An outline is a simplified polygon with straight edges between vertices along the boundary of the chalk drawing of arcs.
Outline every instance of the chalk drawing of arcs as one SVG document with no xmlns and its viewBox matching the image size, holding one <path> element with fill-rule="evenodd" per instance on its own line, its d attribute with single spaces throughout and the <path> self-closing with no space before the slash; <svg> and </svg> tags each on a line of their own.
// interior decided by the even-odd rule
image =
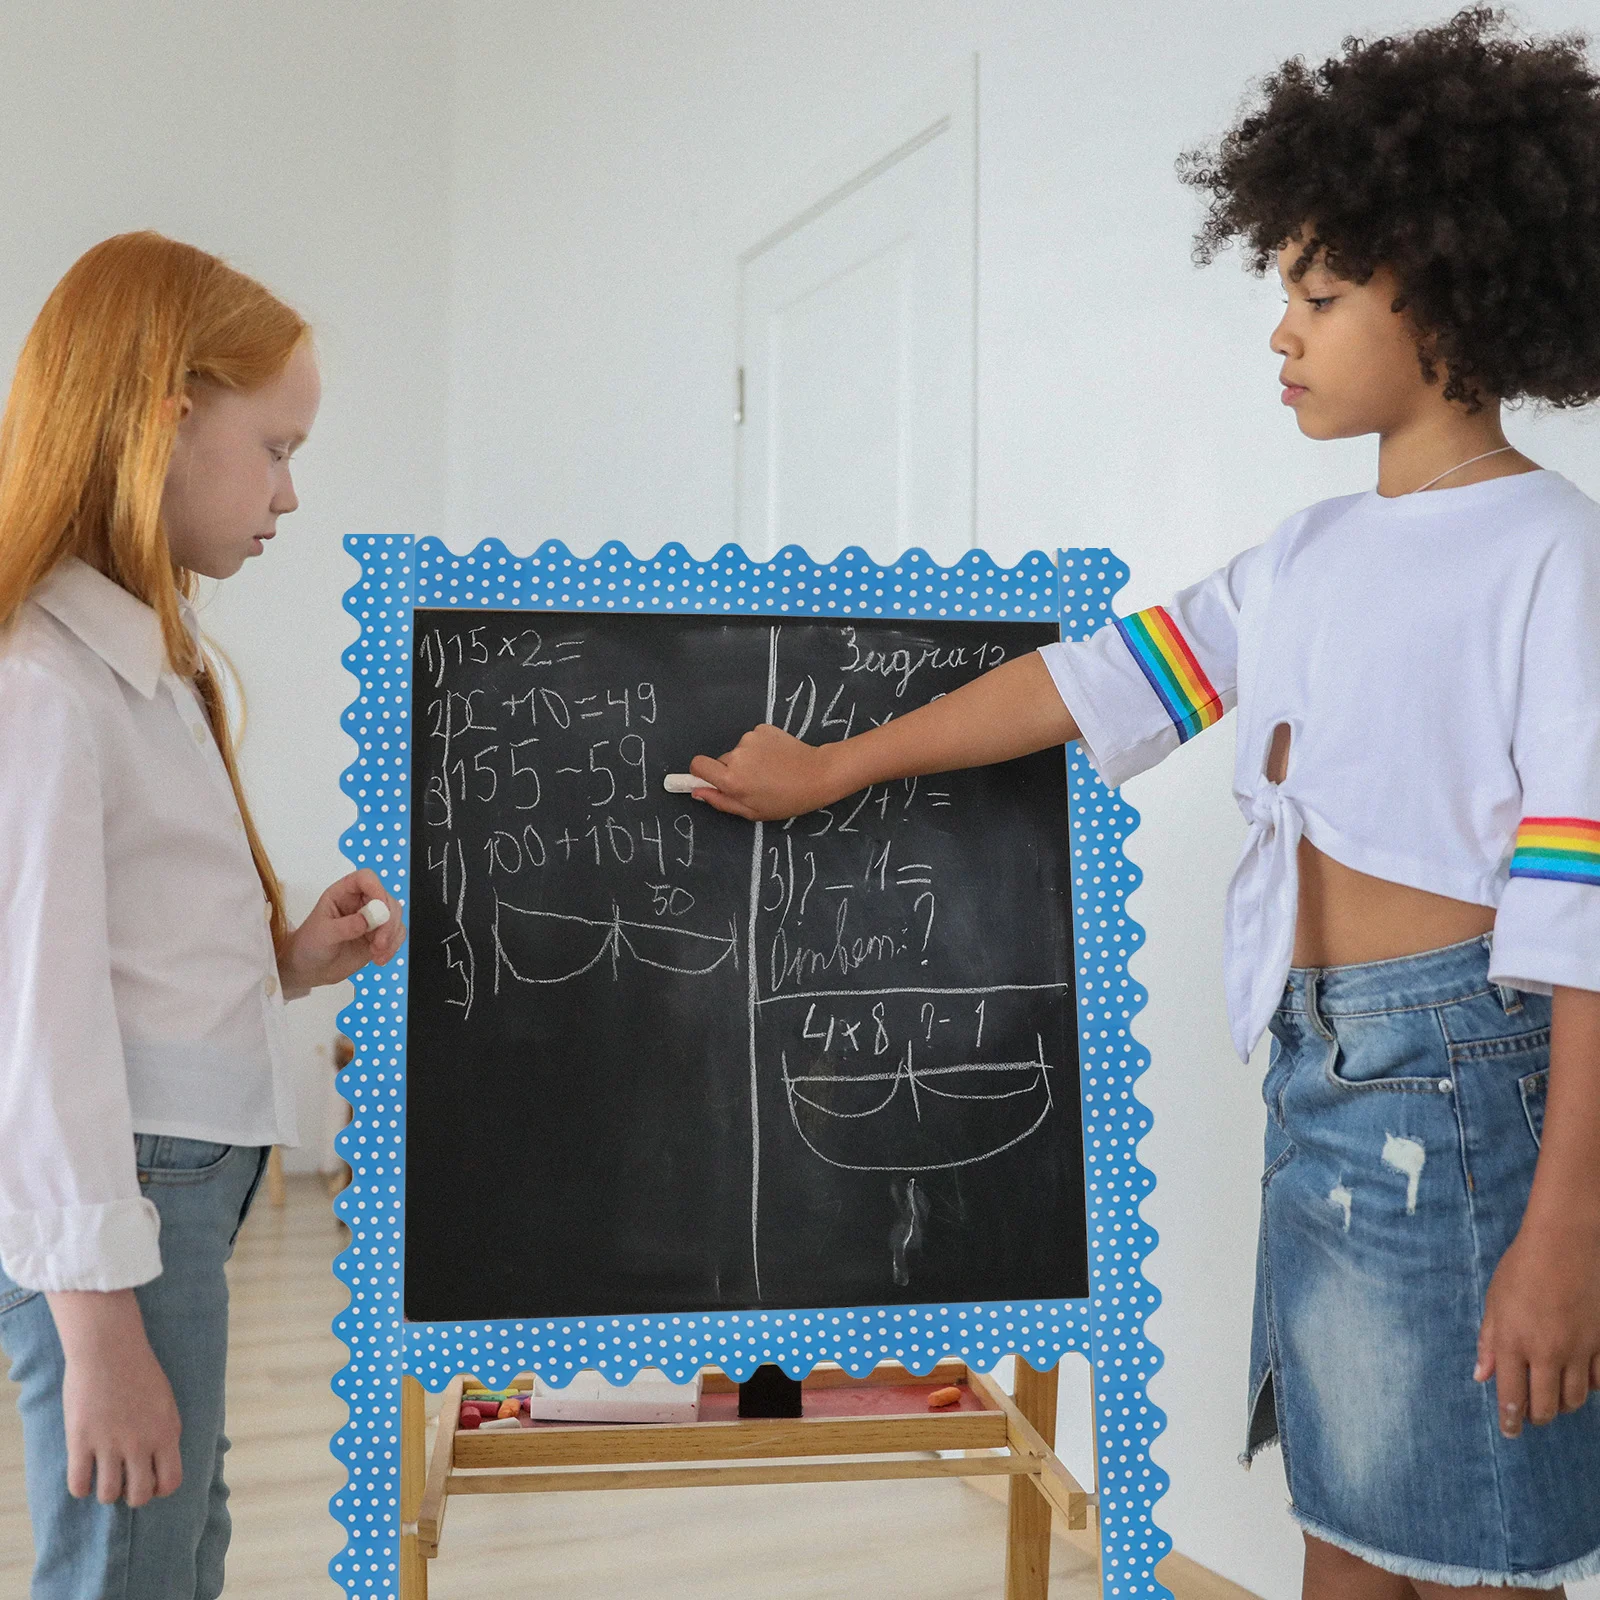
<svg viewBox="0 0 1600 1600">
<path fill-rule="evenodd" d="M 1050 1076 L 1055 1067 L 1045 1059 L 1042 1035 L 1036 1035 L 1036 1056 L 1023 1060 L 917 1066 L 910 1041 L 893 1070 L 864 1073 L 791 1073 L 786 1052 L 780 1057 L 790 1119 L 801 1140 L 825 1163 L 845 1170 L 907 1173 L 954 1169 L 986 1161 L 1023 1142 L 1041 1127 L 1053 1108 Z M 955 1152 L 940 1159 L 925 1159 L 934 1149 Z"/>
<path fill-rule="evenodd" d="M 519 907 L 497 897 L 494 910 L 495 992 L 499 994 L 502 970 L 519 983 L 535 985 L 561 984 L 579 977 L 609 960 L 613 980 L 619 980 L 624 959 L 691 979 L 706 976 L 731 959 L 737 970 L 738 928 L 731 920 L 727 935 L 713 935 L 681 927 L 625 920 L 614 903 L 611 917 L 602 919 Z"/>
</svg>

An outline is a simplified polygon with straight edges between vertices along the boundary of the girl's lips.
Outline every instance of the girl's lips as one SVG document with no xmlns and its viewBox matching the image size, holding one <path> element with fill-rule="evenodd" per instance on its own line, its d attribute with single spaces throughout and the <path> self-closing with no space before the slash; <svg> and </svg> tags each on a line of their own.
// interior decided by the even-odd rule
<svg viewBox="0 0 1600 1600">
<path fill-rule="evenodd" d="M 1282 403 L 1286 405 L 1293 405 L 1307 390 L 1302 386 L 1286 385 L 1282 390 Z"/>
</svg>

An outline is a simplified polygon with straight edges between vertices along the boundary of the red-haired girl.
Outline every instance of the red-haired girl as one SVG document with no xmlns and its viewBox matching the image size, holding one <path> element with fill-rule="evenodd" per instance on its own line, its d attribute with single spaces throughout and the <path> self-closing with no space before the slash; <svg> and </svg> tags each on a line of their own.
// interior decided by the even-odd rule
<svg viewBox="0 0 1600 1600">
<path fill-rule="evenodd" d="M 220 686 L 190 605 L 198 576 L 226 579 L 262 549 L 297 503 L 289 464 L 319 408 L 319 379 L 306 322 L 257 283 L 210 255 L 149 232 L 112 237 L 84 254 L 55 288 L 26 339 L 0 430 L 0 1337 L 19 1391 L 36 1558 L 34 1600 L 217 1596 L 230 1527 L 223 1476 L 227 1290 L 223 1267 L 273 1144 L 294 1141 L 284 998 L 391 959 L 403 936 L 397 905 L 365 870 L 334 883 L 299 929 L 288 926 L 279 885 L 243 799 Z M 373 932 L 360 908 L 376 898 L 391 916 Z"/>
</svg>

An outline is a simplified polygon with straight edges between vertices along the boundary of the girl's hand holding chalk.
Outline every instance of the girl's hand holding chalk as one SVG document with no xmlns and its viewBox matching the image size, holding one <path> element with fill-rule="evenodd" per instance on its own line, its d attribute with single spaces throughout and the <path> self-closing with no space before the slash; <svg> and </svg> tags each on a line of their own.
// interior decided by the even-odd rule
<svg viewBox="0 0 1600 1600">
<path fill-rule="evenodd" d="M 811 746 L 767 723 L 744 733 L 735 749 L 716 760 L 704 755 L 693 758 L 690 775 L 670 774 L 665 781 L 669 792 L 690 793 L 691 797 L 716 809 L 751 820 L 777 820 L 805 813 L 827 805 L 857 787 L 839 774 L 841 744 Z"/>
<path fill-rule="evenodd" d="M 372 962 L 380 966 L 389 962 L 407 934 L 400 915 L 400 907 L 373 872 L 363 868 L 336 882 L 326 890 L 304 922 L 290 934 L 278 951 L 279 974 L 286 994 L 340 981 Z"/>
</svg>

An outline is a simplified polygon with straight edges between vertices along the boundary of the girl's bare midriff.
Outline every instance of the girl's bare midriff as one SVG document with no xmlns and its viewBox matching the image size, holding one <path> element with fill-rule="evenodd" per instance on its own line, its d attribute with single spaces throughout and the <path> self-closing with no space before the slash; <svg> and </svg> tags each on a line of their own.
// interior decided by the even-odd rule
<svg viewBox="0 0 1600 1600">
<path fill-rule="evenodd" d="M 1495 909 L 1392 883 L 1345 867 L 1302 839 L 1299 848 L 1299 905 L 1293 959 L 1295 966 L 1328 967 L 1376 961 L 1411 955 L 1469 939 L 1493 929 Z"/>
<path fill-rule="evenodd" d="M 1302 838 L 1298 849 L 1299 897 L 1293 964 L 1300 967 L 1328 967 L 1394 959 L 1465 941 L 1493 929 L 1495 909 L 1427 892 L 1361 873 L 1332 859 Z M 1287 773 L 1291 729 L 1282 723 L 1276 728 L 1265 771 L 1270 781 L 1281 782 Z"/>
</svg>

